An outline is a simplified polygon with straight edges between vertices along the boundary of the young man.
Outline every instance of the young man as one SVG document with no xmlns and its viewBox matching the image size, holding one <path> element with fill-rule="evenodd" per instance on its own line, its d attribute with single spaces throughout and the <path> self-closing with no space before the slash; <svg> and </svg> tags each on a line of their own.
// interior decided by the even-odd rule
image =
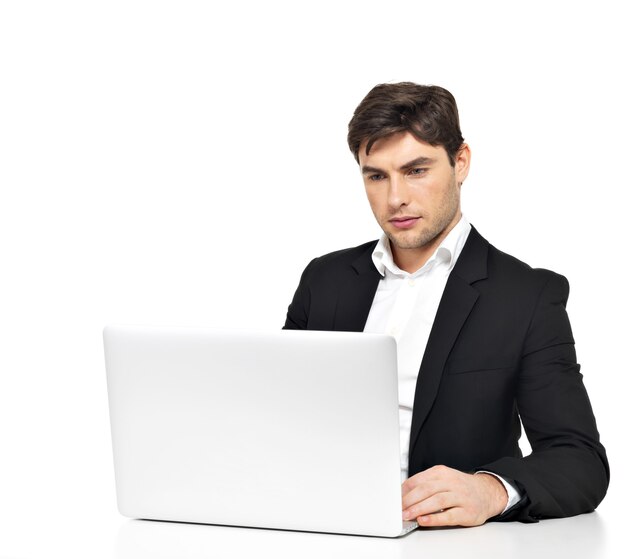
<svg viewBox="0 0 626 559">
<path fill-rule="evenodd" d="M 405 519 L 416 519 L 421 526 L 478 525 L 489 519 L 532 521 L 542 518 L 569 516 L 593 510 L 606 494 L 610 470 L 576 360 L 573 338 L 565 308 L 568 292 L 567 279 L 552 272 L 533 268 L 495 249 L 462 217 L 459 190 L 469 171 L 471 153 L 461 134 L 455 99 L 441 87 L 400 83 L 378 85 L 360 102 L 349 125 L 348 143 L 359 165 L 372 211 L 383 231 L 382 239 L 316 258 L 306 267 L 287 314 L 285 329 L 361 331 L 392 334 L 398 343 L 401 451 L 405 478 L 402 489 Z M 523 458 L 519 447 L 521 417 L 533 452 Z"/>
</svg>

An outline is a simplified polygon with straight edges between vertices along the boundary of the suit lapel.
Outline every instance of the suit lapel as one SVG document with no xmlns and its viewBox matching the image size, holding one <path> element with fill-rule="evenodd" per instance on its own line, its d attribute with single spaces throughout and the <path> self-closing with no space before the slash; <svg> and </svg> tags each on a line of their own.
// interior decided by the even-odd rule
<svg viewBox="0 0 626 559">
<path fill-rule="evenodd" d="M 410 453 L 412 452 L 422 426 L 434 402 L 448 356 L 452 349 L 461 329 L 479 297 L 478 291 L 471 284 L 487 277 L 487 266 L 488 244 L 473 227 L 458 260 L 448 279 L 433 325 L 424 354 L 417 381 L 414 402 L 410 443 Z"/>
<path fill-rule="evenodd" d="M 372 261 L 372 251 L 367 251 L 356 259 L 352 264 L 350 273 L 354 274 L 354 281 L 345 282 L 336 304 L 333 329 L 339 331 L 350 331 L 359 332 L 363 331 L 381 276 L 376 269 Z M 375 242 L 371 247 L 374 248 Z"/>
</svg>

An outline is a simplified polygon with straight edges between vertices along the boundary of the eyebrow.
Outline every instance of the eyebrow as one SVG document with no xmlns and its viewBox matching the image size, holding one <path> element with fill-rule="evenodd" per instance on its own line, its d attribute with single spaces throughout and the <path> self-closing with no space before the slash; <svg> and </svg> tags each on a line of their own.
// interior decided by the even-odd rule
<svg viewBox="0 0 626 559">
<path fill-rule="evenodd" d="M 404 171 L 417 166 L 428 165 L 433 164 L 435 160 L 429 157 L 422 156 L 405 163 L 399 169 Z M 375 167 L 367 165 L 364 165 L 361 170 L 362 174 L 373 173 L 384 173 L 384 171 Z"/>
</svg>

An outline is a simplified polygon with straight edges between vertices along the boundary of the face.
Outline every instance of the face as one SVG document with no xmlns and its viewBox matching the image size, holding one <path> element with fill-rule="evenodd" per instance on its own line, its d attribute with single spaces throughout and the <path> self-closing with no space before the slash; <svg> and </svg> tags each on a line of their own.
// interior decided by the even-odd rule
<svg viewBox="0 0 626 559">
<path fill-rule="evenodd" d="M 435 146 L 419 141 L 411 133 L 403 132 L 379 140 L 374 143 L 369 154 L 365 154 L 365 145 L 359 151 L 359 161 L 369 202 L 376 219 L 390 240 L 396 264 L 407 271 L 415 271 L 424 263 L 461 217 L 460 202 L 460 188 L 469 171 L 470 153 L 468 146 L 464 144 L 457 154 L 454 168 L 450 163 L 447 153 L 442 146 Z"/>
</svg>

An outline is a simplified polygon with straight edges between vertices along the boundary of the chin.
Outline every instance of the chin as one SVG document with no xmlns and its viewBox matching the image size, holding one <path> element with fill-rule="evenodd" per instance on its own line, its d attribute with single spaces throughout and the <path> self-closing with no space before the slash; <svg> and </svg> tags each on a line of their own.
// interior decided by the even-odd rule
<svg viewBox="0 0 626 559">
<path fill-rule="evenodd" d="M 424 231 L 419 234 L 415 233 L 411 234 L 409 231 L 406 235 L 391 234 L 387 233 L 388 236 L 391 242 L 396 248 L 403 249 L 419 249 L 432 242 L 438 235 L 428 231 Z"/>
</svg>

